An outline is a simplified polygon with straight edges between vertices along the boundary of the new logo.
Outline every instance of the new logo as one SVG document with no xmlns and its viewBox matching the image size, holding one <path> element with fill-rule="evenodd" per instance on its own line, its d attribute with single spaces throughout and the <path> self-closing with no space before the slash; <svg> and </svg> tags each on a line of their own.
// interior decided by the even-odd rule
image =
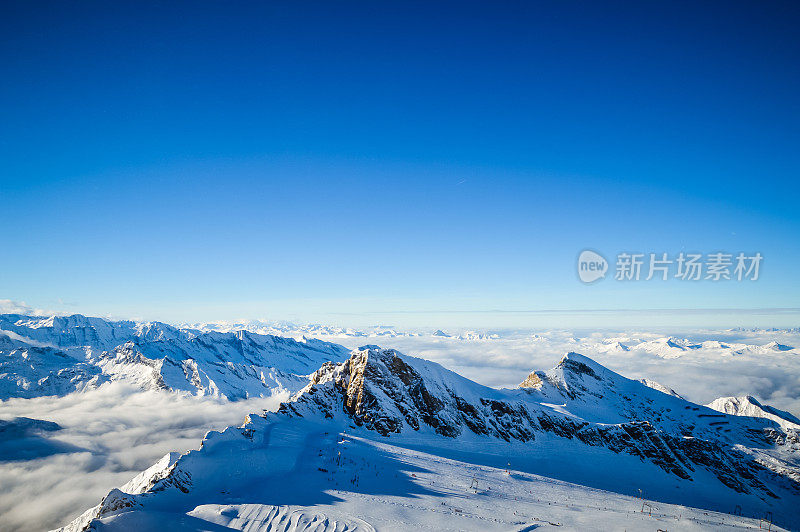
<svg viewBox="0 0 800 532">
<path fill-rule="evenodd" d="M 604 257 L 594 251 L 588 250 L 583 250 L 578 257 L 578 275 L 580 280 L 585 283 L 591 283 L 604 278 L 608 268 L 608 263 Z"/>
</svg>

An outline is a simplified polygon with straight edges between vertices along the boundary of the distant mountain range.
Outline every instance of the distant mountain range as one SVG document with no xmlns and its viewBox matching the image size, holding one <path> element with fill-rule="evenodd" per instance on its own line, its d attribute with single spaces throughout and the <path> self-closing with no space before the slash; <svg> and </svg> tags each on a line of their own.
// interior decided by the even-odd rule
<svg viewBox="0 0 800 532">
<path fill-rule="evenodd" d="M 221 333 L 177 328 L 158 322 L 111 321 L 79 315 L 46 318 L 7 314 L 0 316 L 0 399 L 66 394 L 97 386 L 109 381 L 126 382 L 145 389 L 160 389 L 221 397 L 233 400 L 297 391 L 307 383 L 306 377 L 326 361 L 340 361 L 348 357 L 348 350 L 339 345 L 314 339 L 293 339 L 280 336 L 258 334 L 242 331 Z"/>
<path fill-rule="evenodd" d="M 116 489 L 64 530 L 153 528 L 303 530 L 401 530 L 411 523 L 438 529 L 502 529 L 547 526 L 626 528 L 650 527 L 640 512 L 614 510 L 611 506 L 651 508 L 663 522 L 686 519 L 679 528 L 750 527 L 762 516 L 786 528 L 800 528 L 800 425 L 795 417 L 748 396 L 719 398 L 707 406 L 690 403 L 675 391 L 648 379 L 630 380 L 573 351 L 549 371 L 534 371 L 515 389 L 493 389 L 467 379 L 435 363 L 370 344 L 351 351 L 323 340 L 253 332 L 107 320 L 82 316 L 44 317 L 0 314 L 0 399 L 70 394 L 115 381 L 150 389 L 235 400 L 278 395 L 288 398 L 275 413 L 251 414 L 242 426 L 208 434 L 197 451 L 170 454 L 124 486 Z M 22 454 L 19 435 L 50 430 L 49 422 L 20 418 L 0 426 L 5 447 Z M 634 344 L 658 356 L 669 357 L 703 346 L 668 336 Z M 438 330 L 430 336 L 441 341 L 493 341 L 489 335 L 450 335 Z M 758 349 L 785 352 L 794 348 L 778 344 L 742 347 L 717 342 L 720 349 Z M 633 348 L 622 337 L 602 344 L 615 351 Z"/>
<path fill-rule="evenodd" d="M 116 381 L 126 382 L 145 389 L 164 389 L 225 398 L 231 400 L 296 392 L 305 385 L 307 376 L 327 361 L 341 362 L 350 350 L 332 342 L 359 339 L 398 339 L 412 337 L 446 346 L 452 342 L 491 343 L 502 339 L 498 334 L 469 331 L 451 335 L 441 330 L 431 333 L 398 331 L 388 326 L 376 326 L 368 331 L 316 325 L 300 326 L 285 322 L 199 323 L 177 327 L 158 322 L 113 321 L 79 315 L 46 317 L 6 314 L 0 316 L 0 398 L 62 395 Z M 784 356 L 798 353 L 797 348 L 773 341 L 763 345 L 711 340 L 696 342 L 674 337 L 640 338 L 623 336 L 618 338 L 592 339 L 569 338 L 553 343 L 560 349 L 567 345 L 571 350 L 602 354 L 640 352 L 666 359 L 676 359 L 692 352 L 707 352 L 722 356 L 777 354 Z M 547 342 L 543 337 L 533 334 L 530 342 Z M 654 388 L 661 385 L 645 379 Z"/>
</svg>

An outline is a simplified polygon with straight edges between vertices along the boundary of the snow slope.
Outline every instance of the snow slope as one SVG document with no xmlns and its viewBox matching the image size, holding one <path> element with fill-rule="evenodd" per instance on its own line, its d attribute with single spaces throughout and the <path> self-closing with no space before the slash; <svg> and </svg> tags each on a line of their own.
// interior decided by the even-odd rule
<svg viewBox="0 0 800 532">
<path fill-rule="evenodd" d="M 733 415 L 744 416 L 767 419 L 776 422 L 782 427 L 789 430 L 796 430 L 800 429 L 800 420 L 788 412 L 782 411 L 767 405 L 763 405 L 752 396 L 743 396 L 741 397 L 726 397 L 718 398 L 706 406 L 720 412 Z"/>
<path fill-rule="evenodd" d="M 208 434 L 199 449 L 178 457 L 170 456 L 127 485 L 114 491 L 64 530 L 172 527 L 177 529 L 352 530 L 404 530 L 410 527 L 443 530 L 520 530 L 563 525 L 569 529 L 753 529 L 768 511 L 775 523 L 788 528 L 800 528 L 800 468 L 797 431 L 768 419 L 726 415 L 621 376 L 585 357 L 571 352 L 551 371 L 532 373 L 518 389 L 498 390 L 481 386 L 434 363 L 365 345 L 340 364 L 326 363 L 312 375 L 310 383 L 275 413 L 249 416 L 244 425 Z"/>
<path fill-rule="evenodd" d="M 342 361 L 347 355 L 347 350 L 338 345 L 314 339 L 293 339 L 241 331 L 226 333 L 179 329 L 159 322 L 139 323 L 128 321 L 110 321 L 78 315 L 46 318 L 16 315 L 0 315 L 0 398 L 60 395 L 100 385 L 111 380 L 129 382 L 146 389 L 163 389 L 223 397 L 232 400 L 296 391 L 307 383 L 306 376 L 326 361 Z"/>
<path fill-rule="evenodd" d="M 378 441 L 344 432 L 315 432 L 316 427 L 300 422 L 272 427 L 268 440 L 249 446 L 217 436 L 205 441 L 203 449 L 186 459 L 185 470 L 174 468 L 154 474 L 153 486 L 147 492 L 136 494 L 114 491 L 97 507 L 63 530 L 75 532 L 88 525 L 91 530 L 264 530 L 291 531 L 454 530 L 497 531 L 545 529 L 578 530 L 710 530 L 757 530 L 758 519 L 711 512 L 588 488 L 529 473 L 451 459 L 393 444 L 392 440 Z M 219 462 L 230 465 L 230 476 L 220 476 Z"/>
</svg>

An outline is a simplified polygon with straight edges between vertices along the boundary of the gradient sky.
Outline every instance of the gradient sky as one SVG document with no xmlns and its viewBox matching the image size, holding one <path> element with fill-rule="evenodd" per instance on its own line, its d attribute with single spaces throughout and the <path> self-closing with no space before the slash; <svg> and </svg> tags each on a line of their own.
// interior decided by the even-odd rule
<svg viewBox="0 0 800 532">
<path fill-rule="evenodd" d="M 800 325 L 796 311 L 763 318 L 763 309 L 800 307 L 800 216 L 798 187 L 800 164 L 800 5 L 792 2 L 484 2 L 235 3 L 213 2 L 4 2 L 0 6 L 0 216 L 3 256 L 0 266 L 0 297 L 58 311 L 179 321 L 260 318 L 352 324 L 385 323 L 398 325 L 533 323 L 535 314 L 490 311 L 621 309 L 725 309 L 731 325 Z M 611 260 L 621 250 L 646 252 L 761 252 L 765 261 L 758 282 L 600 282 L 589 287 L 576 280 L 575 259 L 584 247 L 599 250 Z M 692 314 L 674 313 L 688 323 L 703 324 Z"/>
</svg>

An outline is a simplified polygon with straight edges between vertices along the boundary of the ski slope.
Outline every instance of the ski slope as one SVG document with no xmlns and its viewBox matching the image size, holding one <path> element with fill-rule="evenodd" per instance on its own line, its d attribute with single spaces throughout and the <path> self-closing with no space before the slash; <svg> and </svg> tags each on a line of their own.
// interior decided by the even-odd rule
<svg viewBox="0 0 800 532">
<path fill-rule="evenodd" d="M 517 470 L 465 462 L 348 432 L 319 432 L 320 425 L 302 422 L 273 425 L 267 448 L 243 457 L 230 440 L 215 443 L 211 452 L 192 461 L 189 493 L 155 484 L 156 490 L 136 497 L 113 491 L 102 504 L 62 530 L 66 532 L 81 530 L 88 524 L 98 530 L 193 530 L 336 531 L 473 530 L 497 531 L 546 529 L 571 530 L 759 530 L 759 520 L 647 500 L 590 488 Z M 168 454 L 160 465 L 165 469 L 150 471 L 151 480 L 160 478 L 171 462 Z M 129 486 L 132 492 L 145 487 Z"/>
</svg>

